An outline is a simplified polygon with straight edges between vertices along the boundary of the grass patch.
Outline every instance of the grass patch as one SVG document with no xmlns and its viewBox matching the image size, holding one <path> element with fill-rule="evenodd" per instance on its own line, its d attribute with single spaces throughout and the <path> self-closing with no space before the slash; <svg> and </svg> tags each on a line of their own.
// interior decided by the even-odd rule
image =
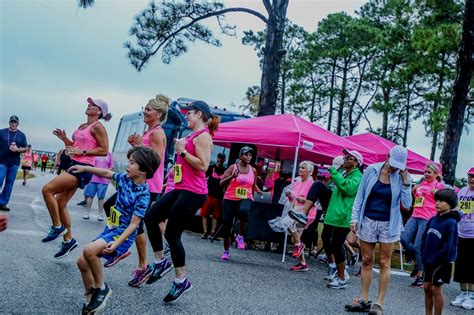
<svg viewBox="0 0 474 315">
<path fill-rule="evenodd" d="M 23 171 L 21 170 L 17 173 L 16 178 L 16 180 L 23 179 Z M 36 176 L 30 172 L 29 174 L 28 172 L 27 179 L 35 178 Z"/>
</svg>

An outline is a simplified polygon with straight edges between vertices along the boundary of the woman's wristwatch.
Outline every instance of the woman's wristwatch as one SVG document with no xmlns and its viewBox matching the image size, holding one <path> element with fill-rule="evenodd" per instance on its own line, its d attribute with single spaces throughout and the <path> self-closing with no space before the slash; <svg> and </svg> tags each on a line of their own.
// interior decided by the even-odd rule
<svg viewBox="0 0 474 315">
<path fill-rule="evenodd" d="M 188 152 L 184 150 L 184 151 L 181 152 L 180 155 L 182 158 L 186 158 L 185 157 L 187 153 Z"/>
</svg>

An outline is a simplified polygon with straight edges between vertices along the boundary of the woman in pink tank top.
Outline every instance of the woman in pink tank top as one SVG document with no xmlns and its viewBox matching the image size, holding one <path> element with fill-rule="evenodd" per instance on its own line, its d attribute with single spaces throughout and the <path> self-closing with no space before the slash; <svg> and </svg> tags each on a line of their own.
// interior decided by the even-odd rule
<svg viewBox="0 0 474 315">
<path fill-rule="evenodd" d="M 69 213 L 67 209 L 67 204 L 74 194 L 78 187 L 83 189 L 92 178 L 92 174 L 88 173 L 73 173 L 63 172 L 45 185 L 43 186 L 42 191 L 43 196 L 51 218 L 52 224 L 46 237 L 42 239 L 42 242 L 50 242 L 62 235 L 64 239 L 59 252 L 54 255 L 55 258 L 61 258 L 65 256 L 78 246 L 77 242 L 72 238 L 71 231 L 71 221 Z M 70 155 L 72 160 L 71 165 L 88 165 L 93 166 L 95 162 L 95 156 L 106 156 L 109 149 L 108 138 L 107 133 L 104 127 L 99 121 L 99 119 L 110 120 L 111 115 L 108 111 L 108 106 L 103 100 L 87 98 L 87 109 L 85 113 L 87 117 L 87 122 L 80 125 L 78 129 L 72 134 L 72 139 L 68 138 L 65 131 L 58 128 L 53 131 L 54 135 L 64 142 L 67 154 Z"/>
<path fill-rule="evenodd" d="M 151 179 L 147 179 L 147 183 L 150 191 L 150 206 L 162 192 L 163 188 L 166 141 L 166 135 L 161 125 L 166 121 L 169 107 L 169 98 L 159 93 L 154 99 L 149 100 L 143 111 L 144 121 L 148 128 L 143 136 L 134 134 L 129 137 L 128 141 L 133 147 L 144 146 L 153 149 L 159 155 L 161 162 L 158 168 Z M 130 282 L 133 287 L 138 287 L 147 280 L 146 277 L 150 275 L 145 272 L 149 269 L 147 258 L 146 247 L 147 240 L 143 228 L 144 222 L 142 219 L 137 232 L 137 236 L 135 241 L 138 255 L 138 266 L 133 273 L 133 277 Z M 162 229 L 164 233 L 164 225 Z"/>
<path fill-rule="evenodd" d="M 23 152 L 22 162 L 23 178 L 23 185 L 26 185 L 27 178 L 30 170 L 31 170 L 33 162 L 33 154 L 31 149 L 31 145 L 28 145 L 26 149 L 27 150 L 24 154 Z"/>
<path fill-rule="evenodd" d="M 245 250 L 245 242 L 243 236 L 252 205 L 253 197 L 254 192 L 261 193 L 257 186 L 257 179 L 256 170 L 250 164 L 251 160 L 254 155 L 254 150 L 248 146 L 243 146 L 239 153 L 239 160 L 228 168 L 224 173 L 223 178 L 220 182 L 222 186 L 228 185 L 223 198 L 223 213 L 222 226 L 224 241 L 224 252 L 220 259 L 225 260 L 230 260 L 230 255 L 229 251 L 231 232 L 233 224 L 235 218 L 239 217 L 239 233 L 236 238 L 238 249 Z"/>
<path fill-rule="evenodd" d="M 206 171 L 209 165 L 213 145 L 211 137 L 217 129 L 220 120 L 218 116 L 213 116 L 208 105 L 202 101 L 194 101 L 188 106 L 180 109 L 187 111 L 186 118 L 192 133 L 183 139 L 175 139 L 175 148 L 177 155 L 177 161 L 173 168 L 175 189 L 165 194 L 152 205 L 145 216 L 145 222 L 149 239 L 155 254 L 155 263 L 147 271 L 148 283 L 153 283 L 171 270 L 172 264 L 164 257 L 162 235 L 158 224 L 167 220 L 165 236 L 169 246 L 175 270 L 175 280 L 168 294 L 164 299 L 165 304 L 176 301 L 184 293 L 192 287 L 185 274 L 185 252 L 181 239 L 181 235 L 186 226 L 192 221 L 196 212 L 206 202 L 207 194 Z"/>
</svg>

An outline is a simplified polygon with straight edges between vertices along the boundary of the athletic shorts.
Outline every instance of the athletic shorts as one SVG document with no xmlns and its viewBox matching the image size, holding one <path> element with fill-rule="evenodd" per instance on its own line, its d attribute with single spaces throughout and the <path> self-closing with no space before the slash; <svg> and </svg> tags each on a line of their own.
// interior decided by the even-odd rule
<svg viewBox="0 0 474 315">
<path fill-rule="evenodd" d="M 360 225 L 357 235 L 359 239 L 367 243 L 385 243 L 387 244 L 394 243 L 400 240 L 400 235 L 391 236 L 389 232 L 389 221 L 376 221 L 364 216 Z"/>
<path fill-rule="evenodd" d="M 98 256 L 108 260 L 116 256 L 119 256 L 123 254 L 128 251 L 133 244 L 137 233 L 134 233 L 128 237 L 113 253 L 109 254 L 101 254 Z M 97 237 L 93 240 L 103 239 L 107 243 L 117 240 L 120 236 L 125 230 L 120 228 L 114 229 L 110 229 L 107 227 L 105 227 L 104 231 Z"/>
<path fill-rule="evenodd" d="M 22 168 L 21 166 L 22 170 L 31 170 L 31 166 L 22 166 Z"/>
<path fill-rule="evenodd" d="M 455 262 L 454 281 L 460 283 L 467 283 L 474 284 L 474 252 L 473 254 L 474 246 L 474 238 L 464 238 L 458 237 L 457 253 L 457 257 Z"/>
<path fill-rule="evenodd" d="M 91 181 L 93 174 L 91 173 L 85 172 L 79 173 L 67 172 L 77 178 L 78 188 L 82 189 Z M 78 165 L 89 166 L 93 166 L 91 165 L 79 162 L 72 160 L 71 162 L 71 166 Z"/>
<path fill-rule="evenodd" d="M 424 282 L 427 282 L 433 285 L 441 286 L 441 285 L 450 283 L 450 281 L 452 270 L 452 265 L 453 264 L 450 263 L 439 266 L 424 265 L 424 271 L 423 278 Z"/>
<path fill-rule="evenodd" d="M 205 217 L 211 216 L 216 219 L 220 218 L 222 211 L 222 199 L 217 198 L 212 196 L 208 196 L 208 198 L 203 206 L 200 211 L 200 216 Z"/>
<path fill-rule="evenodd" d="M 87 184 L 84 190 L 84 196 L 89 197 L 93 198 L 96 194 L 98 198 L 99 199 L 104 199 L 105 197 L 108 186 L 108 184 L 104 184 L 92 182 L 88 183 L 90 184 Z"/>
</svg>

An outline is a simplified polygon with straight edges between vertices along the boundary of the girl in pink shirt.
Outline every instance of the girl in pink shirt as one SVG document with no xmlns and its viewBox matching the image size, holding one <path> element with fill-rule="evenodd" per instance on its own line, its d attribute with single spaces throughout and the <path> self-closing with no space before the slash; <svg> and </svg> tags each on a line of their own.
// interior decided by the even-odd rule
<svg viewBox="0 0 474 315">
<path fill-rule="evenodd" d="M 27 151 L 24 153 L 23 154 L 22 162 L 23 178 L 23 185 L 26 185 L 27 178 L 30 170 L 31 170 L 33 161 L 33 156 L 31 148 L 31 144 L 27 146 Z"/>
<path fill-rule="evenodd" d="M 72 238 L 71 229 L 71 220 L 67 208 L 67 204 L 74 194 L 78 187 L 82 189 L 91 181 L 92 174 L 88 173 L 74 173 L 64 172 L 59 175 L 43 186 L 42 190 L 43 196 L 51 218 L 52 225 L 47 236 L 41 242 L 50 242 L 62 235 L 64 239 L 59 252 L 54 255 L 55 258 L 61 258 L 65 256 L 78 246 L 77 242 Z M 95 156 L 103 156 L 107 155 L 109 148 L 108 137 L 105 128 L 99 121 L 99 119 L 110 120 L 111 115 L 108 111 L 108 106 L 103 100 L 88 98 L 86 112 L 87 122 L 80 125 L 78 129 L 74 131 L 72 139 L 68 138 L 64 130 L 56 129 L 52 132 L 66 145 L 66 152 L 72 159 L 71 165 L 83 165 L 94 166 L 95 160 Z"/>
<path fill-rule="evenodd" d="M 436 203 L 434 199 L 434 193 L 438 190 L 444 188 L 444 184 L 441 183 L 436 179 L 439 174 L 438 164 L 430 163 L 425 166 L 424 175 L 422 182 L 414 186 L 412 190 L 414 197 L 413 213 L 411 217 L 405 225 L 404 230 L 401 234 L 401 242 L 406 251 L 408 257 L 414 261 L 414 269 L 410 275 L 416 279 L 411 284 L 412 287 L 419 287 L 423 286 L 422 272 L 425 270 L 421 260 L 421 239 L 427 223 L 429 219 L 436 215 Z"/>
</svg>

